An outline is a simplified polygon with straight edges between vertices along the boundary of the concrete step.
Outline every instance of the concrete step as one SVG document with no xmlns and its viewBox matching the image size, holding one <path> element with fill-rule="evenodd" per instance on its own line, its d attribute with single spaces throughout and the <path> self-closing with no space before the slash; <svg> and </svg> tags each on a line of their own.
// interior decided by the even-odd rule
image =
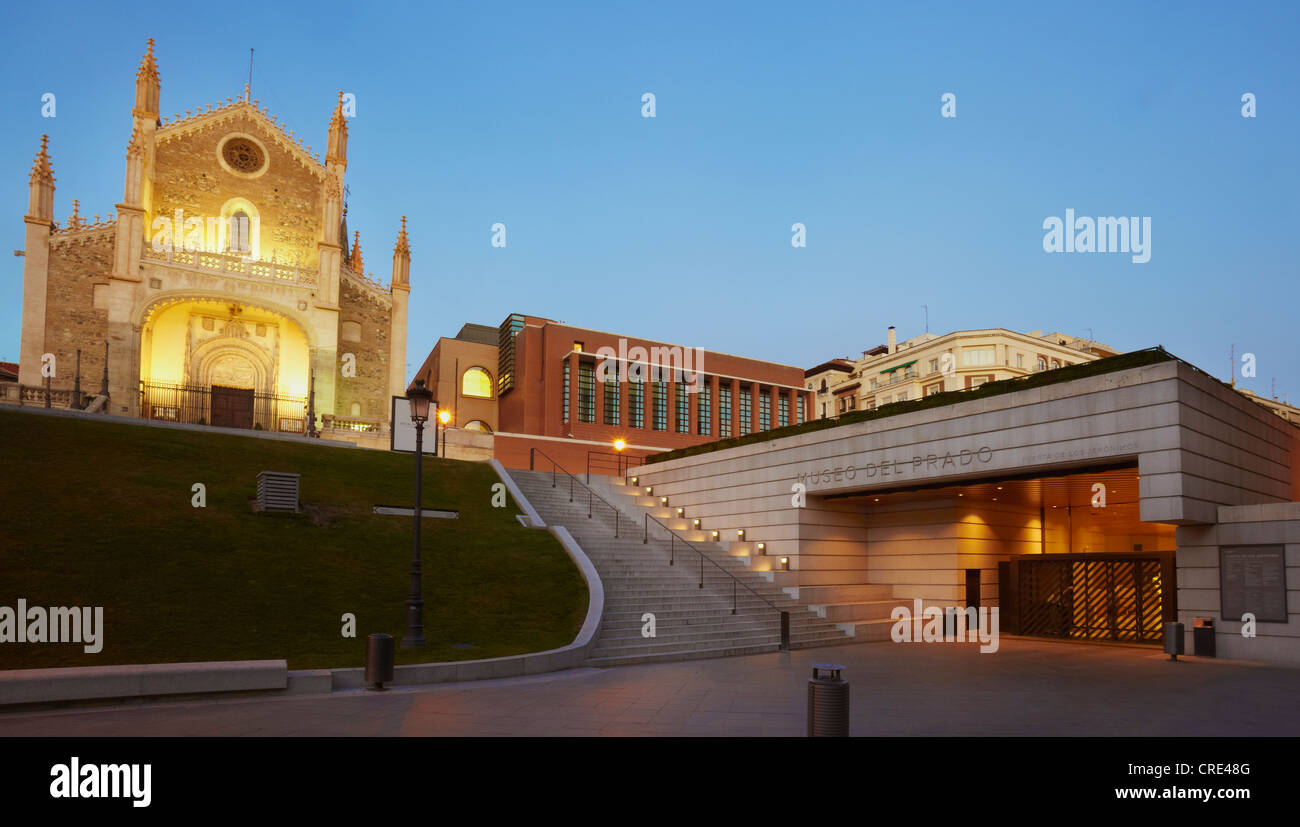
<svg viewBox="0 0 1300 827">
<path fill-rule="evenodd" d="M 855 642 L 891 640 L 891 631 L 895 621 L 888 619 L 873 619 L 838 623 L 834 624 Z"/>
<path fill-rule="evenodd" d="M 910 601 L 888 600 L 823 604 L 813 604 L 809 606 L 817 616 L 829 622 L 841 622 L 863 620 L 887 619 L 895 607 L 906 606 L 910 609 Z"/>
<path fill-rule="evenodd" d="M 730 606 L 703 608 L 684 610 L 671 610 L 655 613 L 657 622 L 670 622 L 694 623 L 711 622 L 711 618 L 731 617 Z M 631 611 L 607 611 L 603 615 L 602 628 L 619 624 L 640 626 L 643 612 Z M 790 611 L 791 624 L 808 623 L 829 625 L 809 611 Z M 736 616 L 751 618 L 770 618 L 773 623 L 779 623 L 779 614 L 768 609 L 760 611 L 741 608 Z"/>
<path fill-rule="evenodd" d="M 819 585 L 799 586 L 797 600 L 802 603 L 810 604 L 822 604 L 893 599 L 893 586 L 857 583 L 859 584 Z"/>
<path fill-rule="evenodd" d="M 591 650 L 591 658 L 595 659 L 634 656 L 644 657 L 668 653 L 694 650 L 743 649 L 759 646 L 768 646 L 779 648 L 779 637 L 769 635 L 764 636 L 725 638 L 703 641 L 685 641 L 646 645 L 616 645 L 605 647 L 598 645 Z M 809 648 L 820 645 L 843 645 L 846 639 L 837 633 L 834 637 L 817 637 L 801 641 L 791 640 L 791 648 Z"/>
<path fill-rule="evenodd" d="M 779 637 L 771 634 L 756 634 L 752 635 L 738 634 L 736 635 L 719 635 L 710 639 L 686 642 L 658 641 L 654 638 L 646 639 L 642 642 L 615 642 L 608 646 L 598 640 L 591 650 L 591 658 L 614 657 L 638 654 L 655 654 L 692 648 L 703 649 L 713 649 L 723 647 L 743 647 L 767 645 L 779 645 Z"/>
<path fill-rule="evenodd" d="M 585 664 L 592 667 L 608 667 L 649 663 L 670 662 L 775 652 L 779 650 L 779 642 L 765 644 L 739 647 L 729 646 L 721 646 L 716 648 L 696 649 L 689 648 L 659 653 L 617 656 L 602 656 L 588 658 Z"/>
<path fill-rule="evenodd" d="M 730 614 L 731 606 L 730 601 L 672 596 L 650 597 L 640 595 L 628 594 L 608 597 L 605 604 L 607 613 L 624 613 L 641 615 L 648 612 L 659 616 L 670 611 L 696 612 L 700 611 L 723 610 Z M 737 613 L 750 613 L 767 612 L 779 617 L 779 611 L 789 611 L 792 616 L 797 613 L 807 614 L 794 607 L 787 609 L 771 609 L 767 605 L 757 601 L 742 603 L 738 601 Z"/>
<path fill-rule="evenodd" d="M 756 615 L 736 615 L 734 623 L 727 625 L 724 619 L 715 617 L 701 618 L 683 618 L 675 620 L 657 617 L 656 632 L 659 637 L 675 636 L 686 634 L 712 634 L 723 629 L 734 630 L 761 631 L 772 634 L 779 634 L 780 622 L 769 622 Z M 601 628 L 601 634 L 611 639 L 640 638 L 643 625 L 639 619 L 635 622 L 619 622 L 607 621 Z M 791 622 L 791 633 L 795 635 L 828 634 L 843 639 L 844 633 L 832 624 L 818 623 L 797 623 Z"/>
<path fill-rule="evenodd" d="M 597 646 L 628 645 L 653 640 L 665 642 L 699 641 L 749 635 L 780 636 L 779 624 L 758 624 L 750 622 L 726 626 L 707 625 L 665 627 L 662 623 L 657 625 L 655 638 L 646 638 L 642 636 L 640 628 L 611 630 L 602 630 Z M 795 629 L 791 627 L 791 639 L 808 640 L 816 638 L 834 638 L 844 641 L 844 632 L 833 627 L 821 628 L 808 627 Z"/>
<path fill-rule="evenodd" d="M 780 585 L 806 587 L 828 585 L 860 585 L 867 576 L 867 571 L 860 569 L 844 569 L 842 570 L 806 570 L 774 571 L 774 581 Z"/>
</svg>

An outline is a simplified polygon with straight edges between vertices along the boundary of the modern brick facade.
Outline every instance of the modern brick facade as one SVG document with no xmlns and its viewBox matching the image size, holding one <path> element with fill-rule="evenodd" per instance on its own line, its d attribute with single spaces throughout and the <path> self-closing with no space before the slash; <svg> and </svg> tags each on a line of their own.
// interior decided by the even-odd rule
<svg viewBox="0 0 1300 827">
<path fill-rule="evenodd" d="M 796 367 L 558 323 L 540 317 L 512 314 L 498 329 L 493 378 L 495 414 L 494 455 L 506 466 L 528 468 L 531 449 L 537 449 L 571 472 L 585 472 L 590 458 L 592 472 L 616 473 L 619 467 L 615 440 L 627 443 L 622 455 L 634 464 L 645 455 L 802 422 L 808 417 L 810 393 L 803 387 L 803 371 Z M 443 387 L 446 379 L 437 379 L 437 370 L 446 370 L 446 357 L 434 358 L 451 340 L 442 339 L 418 376 Z M 485 351 L 466 361 L 483 362 Z"/>
</svg>

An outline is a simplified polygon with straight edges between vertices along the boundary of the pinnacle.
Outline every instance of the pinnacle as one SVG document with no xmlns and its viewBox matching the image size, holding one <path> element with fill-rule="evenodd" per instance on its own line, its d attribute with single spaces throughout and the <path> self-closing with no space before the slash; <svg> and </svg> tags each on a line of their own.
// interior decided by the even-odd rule
<svg viewBox="0 0 1300 827">
<path fill-rule="evenodd" d="M 406 224 L 406 216 L 402 216 L 401 221 L 401 228 L 394 251 L 395 253 L 409 255 L 410 250 Z"/>
<path fill-rule="evenodd" d="M 48 134 L 43 134 L 41 138 L 41 147 L 39 152 L 35 159 L 32 170 L 31 179 L 33 182 L 38 181 L 52 183 L 55 179 L 53 175 L 48 150 Z"/>
</svg>

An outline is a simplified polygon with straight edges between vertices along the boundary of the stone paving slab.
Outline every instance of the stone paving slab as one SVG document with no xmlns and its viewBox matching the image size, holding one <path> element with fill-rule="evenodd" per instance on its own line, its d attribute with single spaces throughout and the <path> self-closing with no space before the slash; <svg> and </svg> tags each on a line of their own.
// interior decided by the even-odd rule
<svg viewBox="0 0 1300 827">
<path fill-rule="evenodd" d="M 384 692 L 351 690 L 326 696 L 288 696 L 138 704 L 0 714 L 0 736 L 168 736 L 804 736 L 807 685 L 812 663 L 840 662 L 851 685 L 851 731 L 853 735 L 1300 736 L 1300 668 L 1195 658 L 1171 662 L 1155 648 L 1068 643 L 1004 637 L 998 653 L 980 654 L 977 645 L 868 643 L 721 659 L 569 671 L 490 681 L 397 688 Z"/>
</svg>

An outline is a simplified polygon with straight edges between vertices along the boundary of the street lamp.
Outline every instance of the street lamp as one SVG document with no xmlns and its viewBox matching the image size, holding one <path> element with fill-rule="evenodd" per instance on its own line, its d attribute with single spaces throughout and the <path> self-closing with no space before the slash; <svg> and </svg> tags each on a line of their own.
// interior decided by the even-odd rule
<svg viewBox="0 0 1300 827">
<path fill-rule="evenodd" d="M 425 385 L 423 379 L 417 379 L 406 395 L 410 403 L 411 417 L 416 427 L 416 468 L 414 514 L 414 541 L 411 571 L 410 596 L 407 602 L 408 611 L 407 632 L 400 645 L 404 648 L 422 648 L 426 642 L 423 635 L 423 606 L 421 580 L 421 564 L 420 555 L 421 529 L 423 426 L 428 419 L 432 393 Z"/>
<path fill-rule="evenodd" d="M 616 452 L 618 469 L 619 473 L 624 473 L 626 470 L 622 453 L 626 447 L 626 442 L 623 438 L 618 438 L 613 442 L 613 446 Z"/>
<path fill-rule="evenodd" d="M 442 440 L 441 449 L 437 451 L 439 455 L 445 458 L 445 433 L 446 427 L 450 420 L 451 416 L 450 411 L 444 409 L 437 412 L 437 416 L 438 420 L 441 425 Z M 436 444 L 434 448 L 439 448 Z"/>
</svg>

